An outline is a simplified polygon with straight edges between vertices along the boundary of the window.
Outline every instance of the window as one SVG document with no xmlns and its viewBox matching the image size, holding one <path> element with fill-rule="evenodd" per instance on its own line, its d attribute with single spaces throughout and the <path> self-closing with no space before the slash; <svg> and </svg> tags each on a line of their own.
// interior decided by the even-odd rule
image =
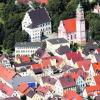
<svg viewBox="0 0 100 100">
<path fill-rule="evenodd" d="M 76 33 L 75 35 L 75 40 L 76 38 Z"/>
<path fill-rule="evenodd" d="M 72 40 L 72 36 L 71 34 L 71 38 Z"/>
</svg>

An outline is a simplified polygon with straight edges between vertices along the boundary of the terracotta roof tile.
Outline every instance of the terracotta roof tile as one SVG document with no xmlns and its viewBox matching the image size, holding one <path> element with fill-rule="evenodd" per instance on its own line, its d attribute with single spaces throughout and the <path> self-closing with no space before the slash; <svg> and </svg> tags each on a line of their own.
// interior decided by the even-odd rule
<svg viewBox="0 0 100 100">
<path fill-rule="evenodd" d="M 13 93 L 13 88 L 10 87 L 5 84 L 1 83 L 0 84 L 0 90 L 2 91 L 9 96 L 11 96 Z M 2 87 L 1 88 L 1 86 L 2 86 Z"/>
<path fill-rule="evenodd" d="M 91 60 L 83 59 L 85 60 L 81 60 L 76 62 L 78 66 L 78 67 L 83 69 L 84 68 L 87 72 L 89 70 L 91 63 L 92 65 Z"/>
<path fill-rule="evenodd" d="M 83 98 L 74 91 L 69 90 L 64 92 L 64 97 L 63 95 L 64 99 L 62 99 L 65 100 L 65 99 L 68 100 L 83 100 Z"/>
<path fill-rule="evenodd" d="M 95 73 L 100 74 L 100 62 L 96 62 L 98 63 L 93 63 L 92 65 L 95 72 Z"/>
<path fill-rule="evenodd" d="M 66 55 L 69 61 L 70 59 L 71 61 L 71 58 L 74 63 L 78 61 L 83 60 L 83 58 L 80 52 L 71 52 L 73 51 L 66 53 Z"/>
<path fill-rule="evenodd" d="M 44 96 L 49 90 L 48 87 L 44 87 L 40 86 L 36 89 L 37 92 Z"/>
<path fill-rule="evenodd" d="M 76 32 L 76 18 L 71 18 L 73 19 L 67 19 L 63 21 L 64 25 L 65 28 L 67 33 Z"/>
<path fill-rule="evenodd" d="M 7 81 L 12 79 L 16 74 L 16 72 L 12 70 L 6 68 L 1 65 L 0 66 L 0 77 L 1 77 L 5 80 Z"/>
<path fill-rule="evenodd" d="M 28 84 L 23 82 L 23 83 L 20 84 L 17 89 L 19 91 L 22 93 L 24 93 L 28 88 Z"/>
<path fill-rule="evenodd" d="M 94 79 L 97 85 L 100 85 L 100 75 L 96 76 L 94 76 Z"/>
</svg>

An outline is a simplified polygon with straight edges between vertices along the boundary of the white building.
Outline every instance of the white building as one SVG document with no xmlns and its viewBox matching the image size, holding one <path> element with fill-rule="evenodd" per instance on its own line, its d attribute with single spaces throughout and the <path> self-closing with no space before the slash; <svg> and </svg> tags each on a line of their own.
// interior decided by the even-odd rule
<svg viewBox="0 0 100 100">
<path fill-rule="evenodd" d="M 31 9 L 28 11 L 26 13 L 22 22 L 22 30 L 24 30 L 29 34 L 31 41 L 32 42 L 36 41 L 40 41 L 42 36 L 46 34 L 51 34 L 52 30 L 51 32 L 51 20 L 47 11 L 45 8 L 39 8 L 35 9 Z"/>
<path fill-rule="evenodd" d="M 47 50 L 53 53 L 54 54 L 55 54 L 57 49 L 61 46 L 66 46 L 66 44 L 69 48 L 70 46 L 70 45 L 68 41 L 66 39 L 62 38 L 56 38 L 52 39 L 46 40 Z"/>
<path fill-rule="evenodd" d="M 100 14 L 100 6 L 98 2 L 97 6 L 96 4 L 93 11 L 93 13 Z"/>
<path fill-rule="evenodd" d="M 42 43 L 40 42 L 19 42 L 15 44 L 15 58 L 17 55 L 21 56 L 22 55 L 26 55 L 30 56 L 36 52 L 38 50 L 36 49 L 42 48 Z"/>
<path fill-rule="evenodd" d="M 85 22 L 84 15 L 84 11 L 81 5 L 79 4 L 76 10 L 76 18 L 67 19 L 62 21 L 60 21 L 60 24 L 58 28 L 58 37 L 62 38 L 60 37 L 62 37 L 66 39 L 71 42 L 71 41 L 82 44 L 82 43 L 85 44 L 86 42 L 86 37 Z"/>
</svg>

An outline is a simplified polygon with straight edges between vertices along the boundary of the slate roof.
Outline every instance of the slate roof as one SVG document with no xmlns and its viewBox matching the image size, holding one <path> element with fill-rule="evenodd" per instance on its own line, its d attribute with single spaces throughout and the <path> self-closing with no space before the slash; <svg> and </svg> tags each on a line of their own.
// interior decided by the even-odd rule
<svg viewBox="0 0 100 100">
<path fill-rule="evenodd" d="M 68 43 L 68 41 L 66 39 L 62 38 L 56 38 L 48 40 L 51 44 L 55 44 L 64 43 Z"/>
<path fill-rule="evenodd" d="M 42 43 L 40 42 L 17 42 L 15 45 L 15 47 L 42 47 Z"/>
<path fill-rule="evenodd" d="M 7 97 L 9 98 L 5 98 L 4 100 L 21 100 L 17 97 Z"/>
<path fill-rule="evenodd" d="M 100 54 L 96 54 L 94 55 L 98 63 L 99 61 L 100 63 Z"/>
<path fill-rule="evenodd" d="M 45 23 L 50 22 L 50 18 L 48 13 L 45 8 L 38 8 L 34 10 L 33 9 L 29 11 L 28 11 L 30 18 L 32 21 L 32 22 L 31 26 L 28 27 L 32 28 L 37 27 L 39 25 Z"/>
<path fill-rule="evenodd" d="M 34 96 L 35 92 L 34 90 L 30 90 L 26 95 L 31 98 Z"/>
<path fill-rule="evenodd" d="M 83 54 L 88 55 L 88 54 L 93 52 L 94 51 L 98 48 L 98 45 L 97 44 L 89 43 L 85 45 L 83 50 Z"/>
<path fill-rule="evenodd" d="M 71 51 L 69 47 L 67 45 L 65 46 L 61 46 L 55 51 L 59 54 L 62 55 L 70 51 Z"/>
<path fill-rule="evenodd" d="M 21 67 L 26 66 L 27 67 L 33 65 L 31 64 L 35 64 L 35 62 L 29 62 L 27 63 L 19 63 L 21 64 L 14 63 L 14 66 L 17 67 Z"/>
</svg>

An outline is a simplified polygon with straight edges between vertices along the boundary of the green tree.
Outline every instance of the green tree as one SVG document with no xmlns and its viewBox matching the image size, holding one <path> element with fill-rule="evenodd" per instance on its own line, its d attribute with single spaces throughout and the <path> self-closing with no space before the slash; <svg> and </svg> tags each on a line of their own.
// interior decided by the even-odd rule
<svg viewBox="0 0 100 100">
<path fill-rule="evenodd" d="M 24 16 L 26 11 L 27 11 L 28 7 L 23 5 L 15 5 L 15 4 L 14 0 L 7 0 L 7 3 L 6 3 L 4 8 L 3 11 L 4 28 L 4 34 L 5 32 L 4 36 L 3 47 L 4 49 L 13 50 L 14 50 L 14 46 L 16 42 L 20 42 L 27 41 L 28 34 L 26 34 L 26 33 L 22 31 L 21 26 L 21 24 L 23 17 Z"/>
<path fill-rule="evenodd" d="M 86 13 L 86 18 L 87 24 L 85 25 L 88 25 L 87 29 L 89 32 L 88 33 L 91 37 L 93 39 L 98 39 L 96 38 L 100 39 L 99 37 L 100 29 L 100 16 L 97 14 L 92 13 L 89 11 L 87 12 Z"/>
<path fill-rule="evenodd" d="M 73 43 L 73 41 L 70 45 L 70 49 L 74 52 L 76 52 L 78 49 L 78 44 L 77 43 Z"/>
</svg>

